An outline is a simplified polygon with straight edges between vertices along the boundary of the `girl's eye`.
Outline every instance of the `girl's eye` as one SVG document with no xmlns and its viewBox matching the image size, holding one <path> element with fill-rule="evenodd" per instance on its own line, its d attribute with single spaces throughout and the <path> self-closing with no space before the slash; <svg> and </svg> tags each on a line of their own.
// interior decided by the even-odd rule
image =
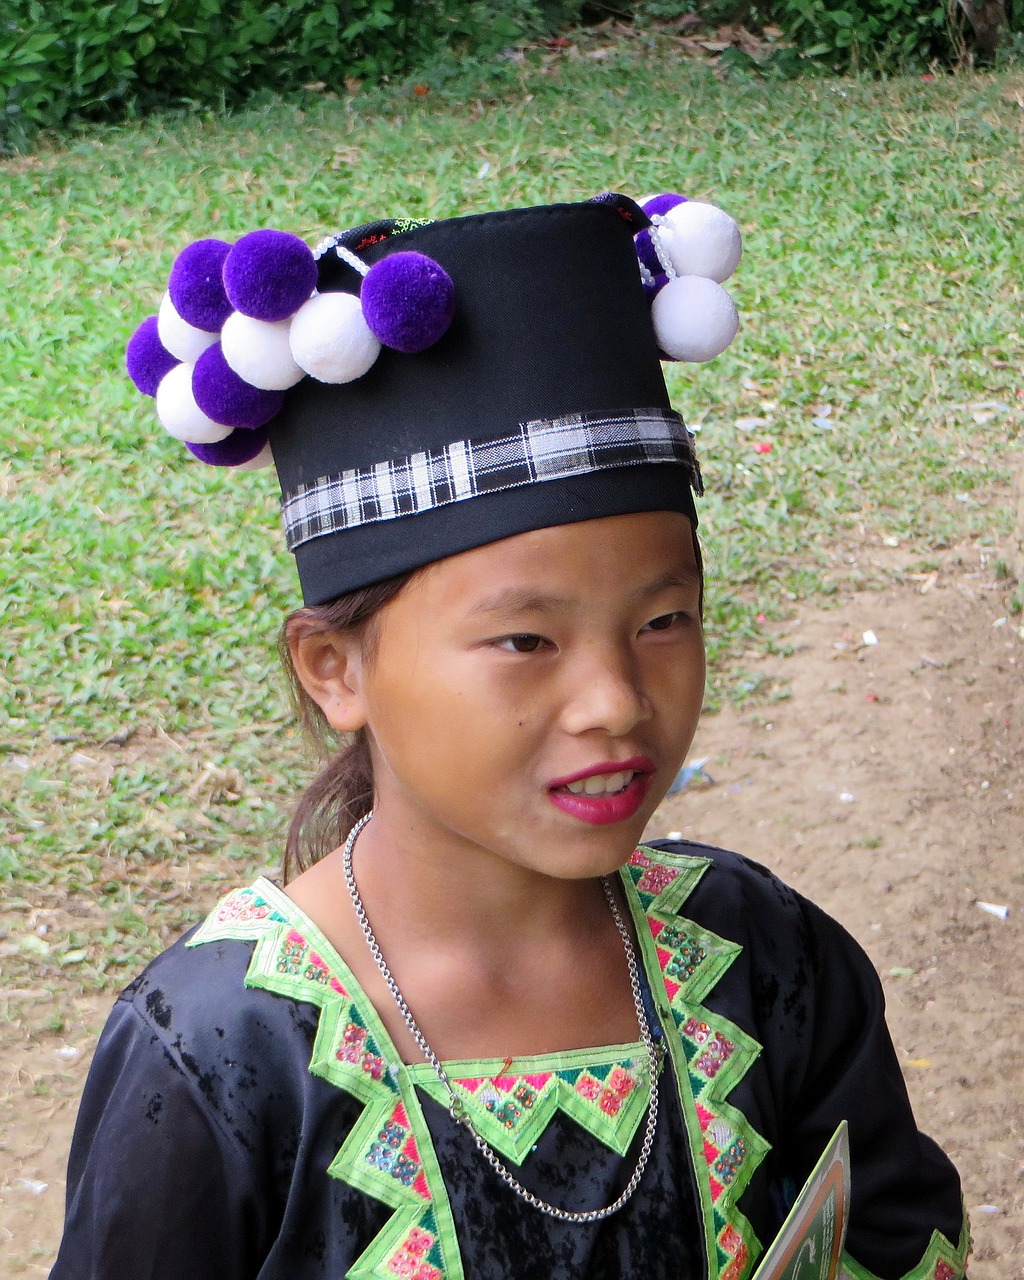
<svg viewBox="0 0 1024 1280">
<path fill-rule="evenodd" d="M 518 653 L 529 654 L 537 652 L 547 643 L 543 637 L 535 634 L 523 633 L 504 637 L 497 642 L 499 648 Z"/>
<path fill-rule="evenodd" d="M 666 631 L 682 624 L 687 616 L 683 611 L 678 611 L 658 616 L 647 623 L 640 631 Z"/>
</svg>

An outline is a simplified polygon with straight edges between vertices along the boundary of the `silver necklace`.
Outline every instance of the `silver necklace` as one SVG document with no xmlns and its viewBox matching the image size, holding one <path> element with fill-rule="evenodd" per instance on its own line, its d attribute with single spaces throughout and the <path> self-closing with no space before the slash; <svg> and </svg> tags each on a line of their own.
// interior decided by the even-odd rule
<svg viewBox="0 0 1024 1280">
<path fill-rule="evenodd" d="M 602 886 L 625 951 L 641 1040 L 648 1056 L 647 1072 L 650 1082 L 650 1100 L 646 1125 L 637 1164 L 629 1181 L 619 1196 L 604 1208 L 587 1211 L 570 1211 L 551 1204 L 536 1196 L 518 1181 L 489 1144 L 476 1130 L 461 1098 L 456 1094 L 440 1061 L 424 1037 L 389 968 L 374 934 L 356 884 L 352 863 L 354 845 L 359 834 L 373 816 L 372 810 L 352 828 L 343 848 L 343 868 L 346 885 L 358 920 L 374 961 L 392 996 L 410 1033 L 447 1094 L 449 1111 L 453 1119 L 468 1130 L 477 1148 L 505 1184 L 535 1209 L 561 1221 L 582 1224 L 598 1222 L 614 1214 L 631 1198 L 641 1180 L 652 1149 L 658 1114 L 658 1079 L 661 1057 L 650 1030 L 644 1005 L 636 955 L 629 934 L 617 905 L 609 877 L 602 877 Z"/>
</svg>

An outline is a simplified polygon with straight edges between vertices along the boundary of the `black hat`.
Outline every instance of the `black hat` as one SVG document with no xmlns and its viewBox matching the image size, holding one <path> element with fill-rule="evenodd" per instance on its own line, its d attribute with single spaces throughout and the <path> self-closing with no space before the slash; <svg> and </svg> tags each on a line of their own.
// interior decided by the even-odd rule
<svg viewBox="0 0 1024 1280">
<path fill-rule="evenodd" d="M 560 204 L 416 224 L 385 221 L 330 238 L 317 248 L 312 291 L 304 259 L 281 232 L 257 232 L 232 247 L 201 240 L 183 271 L 176 262 L 159 325 L 141 326 L 129 349 L 129 370 L 142 390 L 155 389 L 161 419 L 206 461 L 238 464 L 269 448 L 278 472 L 287 540 L 294 553 L 306 604 L 316 604 L 451 555 L 528 530 L 640 511 L 679 510 L 696 523 L 693 493 L 701 484 L 691 435 L 668 402 L 659 349 L 673 342 L 652 324 L 651 296 L 697 278 L 665 279 L 640 265 L 635 238 L 652 220 L 625 196 L 579 204 Z M 163 367 L 168 342 L 183 342 L 174 326 L 202 343 L 186 374 Z M 655 264 L 672 269 L 664 237 Z M 212 433 L 196 441 L 196 412 Z M 718 290 L 735 316 L 729 296 L 707 277 L 697 283 Z M 264 268 L 285 261 L 278 280 Z M 217 288 L 226 285 L 226 309 Z"/>
</svg>

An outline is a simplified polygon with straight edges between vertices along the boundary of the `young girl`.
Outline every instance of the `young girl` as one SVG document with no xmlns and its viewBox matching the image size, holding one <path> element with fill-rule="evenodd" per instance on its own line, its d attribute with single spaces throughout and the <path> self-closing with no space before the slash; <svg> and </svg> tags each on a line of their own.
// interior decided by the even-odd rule
<svg viewBox="0 0 1024 1280">
<path fill-rule="evenodd" d="M 738 232 L 719 211 L 671 196 L 638 205 L 621 197 L 421 224 L 381 222 L 324 242 L 317 260 L 293 237 L 260 231 L 231 246 L 201 240 L 178 258 L 161 312 L 132 338 L 128 368 L 166 426 L 207 462 L 238 467 L 273 455 L 306 605 L 288 620 L 284 634 L 304 719 L 347 742 L 300 803 L 287 843 L 284 886 L 262 880 L 229 894 L 203 923 L 156 960 L 119 999 L 94 1057 L 70 1159 L 66 1229 L 53 1280 L 284 1280 L 413 1277 L 417 1280 L 746 1280 L 839 1122 L 849 1122 L 853 1193 L 844 1269 L 855 1280 L 961 1280 L 969 1246 L 955 1170 L 913 1122 L 871 963 L 837 924 L 753 862 L 687 841 L 638 842 L 691 745 L 703 694 L 702 579 L 693 494 L 701 485 L 691 437 L 669 405 L 658 357 L 709 359 L 730 341 L 736 314 L 721 284 L 739 260 Z"/>
</svg>

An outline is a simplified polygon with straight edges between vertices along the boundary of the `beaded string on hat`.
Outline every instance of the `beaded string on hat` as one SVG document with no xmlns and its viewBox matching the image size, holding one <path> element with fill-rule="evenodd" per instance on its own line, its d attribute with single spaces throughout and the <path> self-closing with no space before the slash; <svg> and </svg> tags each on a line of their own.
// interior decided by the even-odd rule
<svg viewBox="0 0 1024 1280">
<path fill-rule="evenodd" d="M 662 229 L 671 226 L 666 218 L 660 214 L 654 214 L 651 219 L 652 225 L 650 230 L 651 242 L 663 273 L 671 280 L 676 278 L 677 272 L 662 235 Z"/>
<path fill-rule="evenodd" d="M 658 1078 L 661 1056 L 652 1036 L 644 1005 L 636 955 L 627 929 L 615 899 L 610 879 L 603 876 L 602 886 L 625 952 L 641 1039 L 647 1053 L 650 1084 L 650 1100 L 646 1125 L 637 1164 L 631 1177 L 620 1195 L 605 1208 L 574 1212 L 551 1204 L 532 1193 L 516 1179 L 494 1150 L 476 1130 L 461 1098 L 456 1094 L 440 1061 L 424 1037 L 387 964 L 372 929 L 354 877 L 352 855 L 357 837 L 373 816 L 372 810 L 352 828 L 343 848 L 343 869 L 346 885 L 358 920 L 374 961 L 396 1004 L 407 1028 L 447 1094 L 451 1117 L 468 1130 L 477 1148 L 505 1184 L 534 1208 L 558 1220 L 582 1225 L 598 1222 L 614 1214 L 632 1197 L 643 1175 L 652 1149 L 658 1114 Z"/>
</svg>

